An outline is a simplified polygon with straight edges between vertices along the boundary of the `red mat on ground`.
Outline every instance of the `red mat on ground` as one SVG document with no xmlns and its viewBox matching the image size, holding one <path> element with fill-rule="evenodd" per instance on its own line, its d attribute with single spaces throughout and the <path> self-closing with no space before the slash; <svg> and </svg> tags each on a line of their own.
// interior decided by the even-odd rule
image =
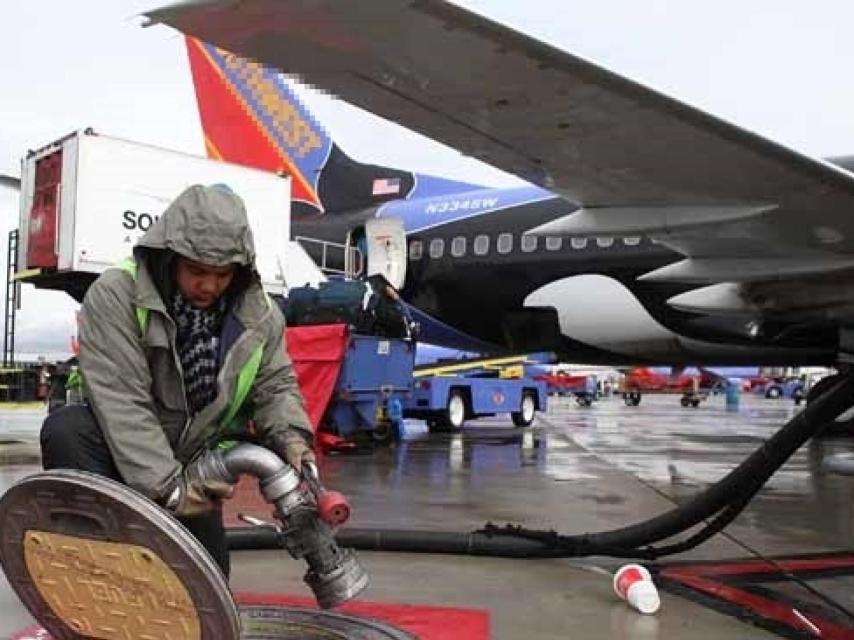
<svg viewBox="0 0 854 640">
<path fill-rule="evenodd" d="M 305 401 L 311 423 L 316 431 L 332 395 L 342 364 L 347 341 L 347 324 L 290 327 L 286 329 L 287 350 L 292 360 L 300 388 Z"/>
<path fill-rule="evenodd" d="M 846 591 L 854 574 L 854 555 L 847 553 L 824 554 L 777 557 L 771 560 L 757 559 L 736 560 L 728 562 L 679 562 L 652 567 L 656 581 L 664 589 L 766 629 L 784 637 L 795 639 L 817 637 L 833 640 L 854 640 L 854 627 L 850 617 L 795 582 L 791 576 L 796 576 L 809 583 L 831 580 L 841 581 L 839 587 Z M 825 583 L 819 590 L 828 588 Z"/>
<path fill-rule="evenodd" d="M 334 610 L 336 612 L 358 617 L 375 619 L 411 633 L 421 640 L 487 640 L 490 636 L 489 613 L 484 610 L 361 601 L 352 601 Z M 272 605 L 311 608 L 317 608 L 312 598 L 269 594 L 244 594 L 236 594 L 236 601 L 241 604 L 250 605 Z"/>
<path fill-rule="evenodd" d="M 358 601 L 348 603 L 334 611 L 353 616 L 377 620 L 412 634 L 420 640 L 487 640 L 490 636 L 489 612 L 482 610 L 389 603 L 367 602 Z M 240 604 L 262 606 L 284 606 L 308 608 L 317 608 L 311 598 L 270 594 L 236 594 L 236 601 Z M 11 635 L 10 640 L 53 640 L 41 626 L 34 626 Z"/>
</svg>

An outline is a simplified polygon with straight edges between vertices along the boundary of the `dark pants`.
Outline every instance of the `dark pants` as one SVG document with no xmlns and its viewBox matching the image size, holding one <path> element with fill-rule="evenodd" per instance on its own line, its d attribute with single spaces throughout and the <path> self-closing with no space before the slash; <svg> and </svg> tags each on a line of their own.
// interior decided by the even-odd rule
<svg viewBox="0 0 854 640">
<path fill-rule="evenodd" d="M 84 404 L 73 404 L 57 409 L 49 414 L 43 424 L 41 432 L 41 445 L 43 466 L 45 470 L 61 468 L 81 470 L 96 473 L 120 482 L 124 482 L 116 467 L 99 425 L 90 407 Z M 179 518 L 180 522 L 192 533 L 207 550 L 228 578 L 230 571 L 230 564 L 221 509 L 205 515 L 189 518 Z"/>
</svg>

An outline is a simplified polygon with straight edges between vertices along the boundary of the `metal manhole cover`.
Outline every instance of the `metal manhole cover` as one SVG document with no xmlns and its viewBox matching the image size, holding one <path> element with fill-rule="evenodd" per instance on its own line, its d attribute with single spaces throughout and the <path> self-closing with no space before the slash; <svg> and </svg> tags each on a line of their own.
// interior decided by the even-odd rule
<svg viewBox="0 0 854 640">
<path fill-rule="evenodd" d="M 240 610 L 243 630 L 241 640 L 414 640 L 414 636 L 380 622 L 325 611 L 277 606 L 253 606 L 241 605 Z"/>
<path fill-rule="evenodd" d="M 199 542 L 178 522 L 146 498 L 119 483 L 91 473 L 68 470 L 56 470 L 31 476 L 16 483 L 0 499 L 0 563 L 11 586 L 32 615 L 47 629 L 55 640 L 139 638 L 150 640 L 237 640 L 240 632 L 237 609 L 221 572 Z"/>
<path fill-rule="evenodd" d="M 0 564 L 18 597 L 54 640 L 141 638 L 148 640 L 400 640 L 413 640 L 413 636 L 381 622 L 313 609 L 267 605 L 243 605 L 238 611 L 222 574 L 199 542 L 171 516 L 136 492 L 107 478 L 81 471 L 57 470 L 31 476 L 16 483 L 0 499 Z"/>
</svg>

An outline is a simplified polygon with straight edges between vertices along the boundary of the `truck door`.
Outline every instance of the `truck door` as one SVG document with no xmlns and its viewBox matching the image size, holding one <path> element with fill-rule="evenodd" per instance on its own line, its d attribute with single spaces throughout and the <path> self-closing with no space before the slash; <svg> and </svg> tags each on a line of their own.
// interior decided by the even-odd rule
<svg viewBox="0 0 854 640">
<path fill-rule="evenodd" d="M 60 191 L 62 183 L 62 148 L 35 161 L 35 177 L 32 195 L 32 205 L 28 217 L 25 261 L 22 266 L 25 269 L 40 268 L 54 268 L 58 266 L 57 244 L 60 204 Z"/>
</svg>

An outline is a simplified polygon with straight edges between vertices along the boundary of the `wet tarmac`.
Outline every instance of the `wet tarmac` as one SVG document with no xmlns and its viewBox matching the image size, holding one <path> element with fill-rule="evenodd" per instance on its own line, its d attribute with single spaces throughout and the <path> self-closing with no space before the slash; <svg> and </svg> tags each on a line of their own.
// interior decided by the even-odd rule
<svg viewBox="0 0 854 640">
<path fill-rule="evenodd" d="M 672 559 L 684 563 L 672 569 L 669 559 L 658 567 L 664 586 L 661 611 L 655 616 L 638 615 L 612 595 L 610 573 L 620 562 L 602 557 L 573 560 L 528 560 L 359 552 L 372 580 L 363 601 L 482 610 L 488 617 L 492 639 L 599 638 L 728 638 L 815 637 L 809 619 L 831 618 L 836 626 L 823 637 L 854 637 L 850 616 L 838 609 L 830 616 L 827 601 L 804 588 L 801 579 L 845 608 L 854 609 L 854 556 L 848 564 L 837 554 L 852 548 L 852 479 L 826 474 L 819 467 L 824 454 L 852 450 L 854 442 L 829 438 L 802 448 L 773 478 L 733 524 L 699 548 Z M 626 407 L 619 398 L 604 399 L 588 409 L 561 398 L 529 430 L 514 429 L 505 417 L 473 422 L 458 434 L 429 434 L 421 422 L 408 423 L 405 442 L 371 452 L 325 456 L 321 464 L 326 485 L 346 492 L 354 508 L 352 526 L 469 532 L 488 521 L 575 533 L 610 529 L 640 521 L 681 503 L 737 465 L 796 411 L 791 402 L 744 397 L 738 413 L 726 412 L 723 397 L 712 398 L 697 409 L 684 409 L 673 396 L 645 397 L 640 407 Z M 232 589 L 239 594 L 309 595 L 302 581 L 304 566 L 278 551 L 246 551 L 233 554 Z M 37 439 L 39 412 L 0 412 L 0 491 L 16 479 L 38 470 Z M 808 623 L 754 625 L 758 617 L 735 601 L 721 604 L 722 589 L 686 589 L 698 575 L 710 584 L 719 579 L 731 591 L 763 595 L 807 617 Z M 33 622 L 4 581 L 0 583 L 0 638 Z M 796 553 L 810 556 L 808 565 L 786 565 L 788 574 L 768 570 L 770 555 L 780 564 Z M 238 505 L 240 511 L 266 517 L 269 510 L 255 500 Z M 707 578 L 721 573 L 723 566 L 740 581 L 739 589 L 731 588 L 736 578 Z"/>
</svg>

